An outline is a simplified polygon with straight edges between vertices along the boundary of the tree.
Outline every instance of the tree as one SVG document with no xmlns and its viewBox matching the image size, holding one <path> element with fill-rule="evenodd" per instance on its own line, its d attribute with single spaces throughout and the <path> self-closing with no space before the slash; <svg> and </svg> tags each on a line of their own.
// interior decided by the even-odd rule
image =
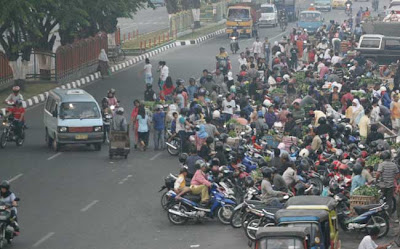
<svg viewBox="0 0 400 249">
<path fill-rule="evenodd" d="M 3 8 L 0 8 L 0 44 L 2 47 L 9 62 L 10 67 L 12 68 L 14 79 L 16 84 L 23 85 L 23 82 L 26 78 L 27 69 L 33 45 L 28 34 L 36 33 L 37 31 L 36 26 L 31 23 L 31 16 L 32 4 L 25 0 L 6 1 L 8 0 L 0 0 L 0 4 Z M 22 67 L 19 67 L 18 60 L 21 56 L 21 61 Z"/>
</svg>

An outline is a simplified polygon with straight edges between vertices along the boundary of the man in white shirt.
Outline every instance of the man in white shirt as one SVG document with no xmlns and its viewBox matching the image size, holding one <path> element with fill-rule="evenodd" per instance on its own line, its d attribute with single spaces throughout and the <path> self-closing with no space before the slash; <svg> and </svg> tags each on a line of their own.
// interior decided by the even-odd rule
<svg viewBox="0 0 400 249">
<path fill-rule="evenodd" d="M 255 42 L 253 43 L 252 48 L 253 53 L 256 54 L 261 55 L 263 50 L 263 43 L 259 41 L 259 38 L 257 37 Z"/>
<path fill-rule="evenodd" d="M 226 99 L 222 102 L 222 106 L 223 110 L 222 113 L 224 114 L 225 120 L 226 121 L 230 120 L 233 114 L 235 109 L 236 109 L 236 105 L 235 100 L 233 100 L 231 95 L 229 92 L 226 96 Z"/>
<path fill-rule="evenodd" d="M 246 53 L 242 52 L 241 51 L 240 56 L 238 60 L 239 64 L 239 70 L 241 70 L 242 65 L 245 65 L 246 67 L 247 63 L 247 59 L 245 58 L 245 54 Z"/>
<path fill-rule="evenodd" d="M 358 247 L 358 249 L 385 249 L 393 243 L 391 243 L 383 245 L 378 245 L 373 241 L 377 239 L 380 231 L 379 227 L 375 226 L 371 228 L 369 235 L 365 236 L 362 240 Z"/>
<path fill-rule="evenodd" d="M 340 57 L 338 52 L 335 52 L 334 56 L 331 58 L 331 64 L 334 65 L 341 62 L 342 58 Z"/>
<path fill-rule="evenodd" d="M 164 61 L 160 61 L 159 63 L 160 79 L 159 86 L 161 91 L 162 89 L 162 88 L 166 80 L 169 75 L 169 68 L 166 66 L 166 62 Z"/>
</svg>

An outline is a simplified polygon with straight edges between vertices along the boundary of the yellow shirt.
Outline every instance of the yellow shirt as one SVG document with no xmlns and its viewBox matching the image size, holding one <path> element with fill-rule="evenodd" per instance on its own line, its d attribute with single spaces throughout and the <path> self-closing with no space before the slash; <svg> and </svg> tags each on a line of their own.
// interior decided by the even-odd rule
<svg viewBox="0 0 400 249">
<path fill-rule="evenodd" d="M 186 186 L 186 182 L 185 177 L 183 174 L 180 174 L 176 180 L 174 184 L 174 189 L 177 190 L 181 190 Z"/>
<path fill-rule="evenodd" d="M 366 115 L 364 115 L 360 120 L 359 124 L 358 124 L 360 136 L 364 137 L 365 139 L 368 136 L 370 124 L 370 120 L 368 116 Z"/>
</svg>

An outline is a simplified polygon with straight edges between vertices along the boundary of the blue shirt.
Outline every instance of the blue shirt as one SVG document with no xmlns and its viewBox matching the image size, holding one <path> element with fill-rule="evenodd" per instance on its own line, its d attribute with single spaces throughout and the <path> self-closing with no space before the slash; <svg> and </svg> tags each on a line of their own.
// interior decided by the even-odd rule
<svg viewBox="0 0 400 249">
<path fill-rule="evenodd" d="M 187 90 L 190 102 L 191 100 L 192 102 L 194 98 L 194 94 L 197 93 L 197 86 L 195 85 L 191 85 L 187 87 Z"/>
<path fill-rule="evenodd" d="M 153 118 L 154 128 L 156 130 L 164 130 L 165 128 L 165 113 L 163 112 L 157 112 L 153 114 Z"/>
<path fill-rule="evenodd" d="M 351 190 L 350 193 L 354 193 L 352 192 L 358 187 L 364 186 L 366 182 L 365 178 L 360 175 L 357 175 L 352 178 Z"/>
</svg>

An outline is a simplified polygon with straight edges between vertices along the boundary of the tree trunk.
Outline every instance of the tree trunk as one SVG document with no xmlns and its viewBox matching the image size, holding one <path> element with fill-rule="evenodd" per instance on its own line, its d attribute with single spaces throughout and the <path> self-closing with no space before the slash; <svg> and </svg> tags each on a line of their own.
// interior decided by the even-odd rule
<svg viewBox="0 0 400 249">
<path fill-rule="evenodd" d="M 9 64 L 13 72 L 14 80 L 14 85 L 18 85 L 23 91 L 24 87 L 24 84 L 26 80 L 26 76 L 28 71 L 29 61 L 23 60 L 21 61 L 16 60 L 12 61 L 9 61 Z"/>
<path fill-rule="evenodd" d="M 40 74 L 40 79 L 43 80 L 51 80 L 51 61 L 52 59 L 50 55 L 50 52 L 40 52 L 36 54 L 36 55 L 38 59 L 39 70 Z"/>
</svg>

